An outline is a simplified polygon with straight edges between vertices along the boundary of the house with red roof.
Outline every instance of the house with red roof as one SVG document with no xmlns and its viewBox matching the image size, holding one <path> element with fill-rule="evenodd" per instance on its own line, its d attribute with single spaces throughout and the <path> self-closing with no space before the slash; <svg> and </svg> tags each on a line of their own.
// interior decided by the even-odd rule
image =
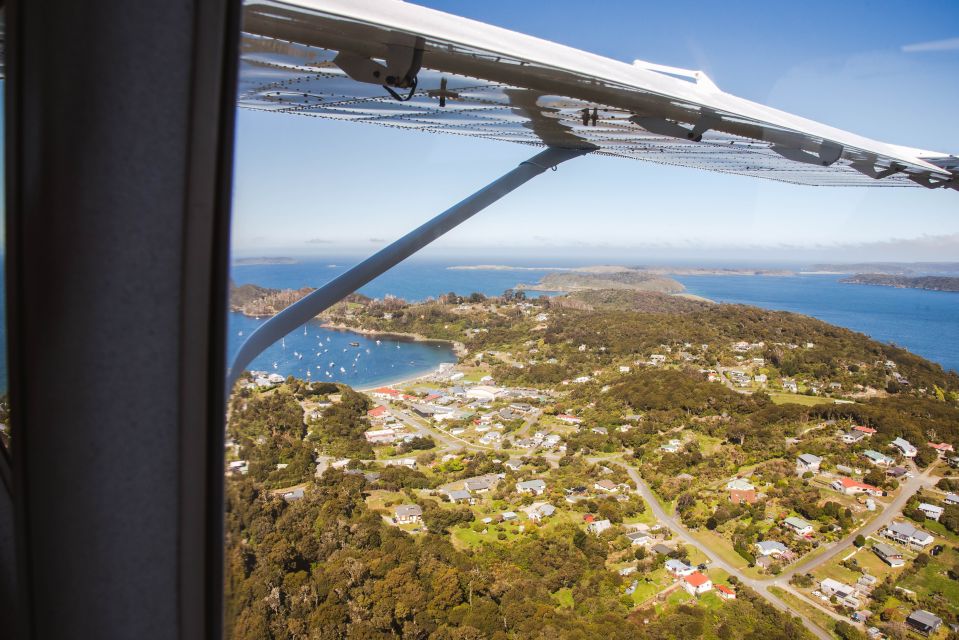
<svg viewBox="0 0 959 640">
<path fill-rule="evenodd" d="M 387 387 L 381 387 L 370 392 L 370 395 L 381 399 L 390 400 L 394 400 L 398 399 L 403 395 L 398 390 Z"/>
<path fill-rule="evenodd" d="M 883 490 L 869 484 L 846 477 L 842 477 L 834 481 L 831 486 L 835 490 L 846 495 L 854 495 L 864 493 L 878 497 L 883 495 Z"/>
<path fill-rule="evenodd" d="M 718 593 L 719 597 L 725 600 L 731 600 L 736 599 L 736 592 L 726 585 L 716 585 L 716 589 Z"/>
<path fill-rule="evenodd" d="M 367 414 L 369 418 L 375 420 L 380 419 L 384 419 L 389 416 L 388 408 L 384 406 L 376 406 L 376 407 L 368 411 Z"/>
<path fill-rule="evenodd" d="M 866 436 L 870 436 L 874 435 L 877 431 L 876 429 L 861 425 L 852 425 L 852 430 L 860 432 L 866 435 Z"/>
<path fill-rule="evenodd" d="M 682 586 L 690 595 L 697 596 L 712 590 L 713 586 L 711 579 L 707 576 L 697 571 L 681 578 Z"/>
<path fill-rule="evenodd" d="M 946 453 L 954 453 L 954 447 L 950 444 L 944 442 L 938 443 L 928 442 L 928 446 L 936 450 L 939 457 L 944 457 Z"/>
</svg>

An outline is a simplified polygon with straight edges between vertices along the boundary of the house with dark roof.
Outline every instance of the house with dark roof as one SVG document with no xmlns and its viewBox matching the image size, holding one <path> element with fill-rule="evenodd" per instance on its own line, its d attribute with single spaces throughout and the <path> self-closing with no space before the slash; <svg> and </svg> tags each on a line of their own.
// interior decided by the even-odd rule
<svg viewBox="0 0 959 640">
<path fill-rule="evenodd" d="M 396 505 L 394 512 L 395 521 L 400 524 L 418 523 L 422 521 L 422 508 L 418 505 L 414 504 Z"/>
<path fill-rule="evenodd" d="M 541 479 L 534 479 L 532 480 L 524 481 L 516 483 L 516 491 L 520 493 L 530 493 L 536 495 L 542 495 L 546 489 L 546 483 Z"/>
<path fill-rule="evenodd" d="M 921 609 L 913 612 L 906 618 L 906 624 L 913 629 L 926 636 L 933 634 L 942 626 L 942 619 L 930 612 Z"/>
<path fill-rule="evenodd" d="M 884 529 L 882 534 L 894 541 L 920 549 L 924 548 L 933 542 L 934 538 L 928 533 L 906 522 L 893 522 Z"/>
<path fill-rule="evenodd" d="M 766 540 L 755 543 L 758 555 L 763 556 L 780 556 L 789 552 L 789 550 L 785 545 L 778 541 L 770 540 Z"/>
<path fill-rule="evenodd" d="M 872 548 L 874 554 L 891 567 L 899 567 L 904 566 L 905 562 L 903 554 L 896 548 L 884 543 L 876 543 Z"/>
<path fill-rule="evenodd" d="M 796 468 L 797 472 L 801 474 L 809 471 L 815 473 L 819 471 L 822 460 L 820 457 L 813 454 L 805 453 L 798 456 Z"/>
</svg>

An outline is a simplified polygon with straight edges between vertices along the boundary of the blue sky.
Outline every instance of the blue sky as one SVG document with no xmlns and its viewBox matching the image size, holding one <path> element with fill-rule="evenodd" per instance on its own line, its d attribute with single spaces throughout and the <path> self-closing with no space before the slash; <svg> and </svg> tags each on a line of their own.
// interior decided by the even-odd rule
<svg viewBox="0 0 959 640">
<path fill-rule="evenodd" d="M 423 1 L 419 4 L 519 31 L 624 61 L 638 59 L 705 71 L 725 91 L 883 141 L 954 153 L 959 152 L 959 126 L 954 115 L 959 93 L 959 2 L 802 2 L 646 3 L 610 1 L 604 3 L 485 0 L 481 2 Z M 641 261 L 751 261 L 959 259 L 959 193 L 918 189 L 812 188 L 610 158 L 586 156 L 532 182 L 436 242 L 426 255 L 463 259 L 498 259 L 516 263 L 569 258 Z M 233 244 L 236 255 L 356 255 L 371 252 L 487 183 L 530 155 L 528 147 L 452 136 L 439 136 L 331 121 L 241 111 L 238 118 Z"/>
</svg>

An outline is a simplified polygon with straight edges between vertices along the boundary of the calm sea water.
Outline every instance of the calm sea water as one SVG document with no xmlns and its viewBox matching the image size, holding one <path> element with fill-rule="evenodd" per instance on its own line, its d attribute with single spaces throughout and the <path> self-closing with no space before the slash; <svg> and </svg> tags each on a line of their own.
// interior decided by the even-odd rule
<svg viewBox="0 0 959 640">
<path fill-rule="evenodd" d="M 378 386 L 428 373 L 444 362 L 456 362 L 456 357 L 446 343 L 427 343 L 380 338 L 380 345 L 375 344 L 377 338 L 322 328 L 318 322 L 312 322 L 306 328 L 295 331 L 271 347 L 253 362 L 250 368 L 305 378 L 320 380 L 343 382 L 358 388 Z M 400 265 L 360 290 L 364 294 L 378 299 L 391 294 L 414 302 L 453 291 L 462 294 L 475 292 L 497 295 L 521 282 L 535 284 L 547 271 L 501 271 L 451 270 L 440 264 L 415 262 Z M 325 261 L 289 264 L 234 265 L 231 276 L 239 284 L 249 283 L 272 288 L 295 288 L 319 286 L 345 271 L 350 263 L 335 265 Z M 231 359 L 244 339 L 264 321 L 231 312 L 228 351 Z M 359 347 L 350 346 L 351 341 L 359 343 Z"/>
<path fill-rule="evenodd" d="M 959 294 L 839 283 L 840 275 L 800 275 L 791 277 L 751 276 L 677 276 L 690 293 L 723 302 L 740 303 L 801 313 L 866 334 L 882 342 L 892 342 L 959 372 Z M 445 344 L 384 340 L 377 346 L 375 339 L 347 332 L 331 331 L 313 323 L 291 334 L 253 361 L 253 368 L 306 378 L 339 381 L 361 388 L 375 386 L 427 373 L 444 362 L 455 362 L 455 356 Z M 520 283 L 535 284 L 549 270 L 449 270 L 448 263 L 416 261 L 403 263 L 360 290 L 373 298 L 391 294 L 414 302 L 452 291 L 462 295 L 475 291 L 494 296 Z M 276 288 L 317 287 L 346 270 L 351 261 L 304 261 L 287 265 L 237 265 L 232 270 L 234 281 Z M 230 313 L 229 352 L 231 358 L 244 338 L 263 321 Z M 6 362 L 5 330 L 0 316 L 0 362 Z M 0 389 L 6 389 L 8 376 L 5 367 L 0 367 Z"/>
<path fill-rule="evenodd" d="M 863 333 L 882 342 L 892 342 L 938 363 L 949 369 L 959 370 L 959 294 L 839 283 L 841 276 L 804 274 L 790 277 L 756 276 L 676 276 L 687 288 L 688 292 L 722 302 L 739 303 L 806 314 Z M 520 283 L 536 283 L 548 270 L 449 270 L 447 262 L 411 261 L 400 265 L 360 290 L 373 298 L 390 294 L 413 301 L 452 291 L 462 295 L 476 291 L 489 295 L 496 295 Z M 347 266 L 331 266 L 325 262 L 305 261 L 290 265 L 243 265 L 233 267 L 233 277 L 237 283 L 251 283 L 277 288 L 319 286 L 344 271 Z"/>
<path fill-rule="evenodd" d="M 443 362 L 455 362 L 456 358 L 447 343 L 419 342 L 391 339 L 371 337 L 348 332 L 325 329 L 317 322 L 313 321 L 274 344 L 256 359 L 249 368 L 311 380 L 344 382 L 359 389 L 380 386 L 433 371 Z M 232 312 L 229 319 L 230 326 L 229 353 L 231 359 L 246 336 L 267 320 L 251 318 Z"/>
<path fill-rule="evenodd" d="M 718 301 L 747 304 L 769 309 L 797 312 L 863 333 L 879 341 L 894 343 L 951 369 L 959 371 L 959 293 L 941 292 L 839 283 L 843 276 L 803 274 L 789 277 L 755 276 L 682 276 L 675 278 L 686 286 L 688 292 Z"/>
</svg>

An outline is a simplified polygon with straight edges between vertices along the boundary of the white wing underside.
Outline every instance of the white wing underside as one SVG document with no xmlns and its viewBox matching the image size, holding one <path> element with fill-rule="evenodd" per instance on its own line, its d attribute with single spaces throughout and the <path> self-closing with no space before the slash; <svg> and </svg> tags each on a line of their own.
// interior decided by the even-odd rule
<svg viewBox="0 0 959 640">
<path fill-rule="evenodd" d="M 726 94 L 700 73 L 641 63 L 627 64 L 484 24 L 393 0 L 298 0 L 294 2 L 256 2 L 246 6 L 239 84 L 239 106 L 249 109 L 536 145 L 595 149 L 594 153 L 808 185 L 958 188 L 959 158 L 948 154 L 929 152 L 878 142 Z M 394 89 L 409 101 L 396 100 L 382 85 L 355 80 L 342 69 L 344 58 L 395 68 L 414 47 L 423 51 L 415 88 Z"/>
</svg>

